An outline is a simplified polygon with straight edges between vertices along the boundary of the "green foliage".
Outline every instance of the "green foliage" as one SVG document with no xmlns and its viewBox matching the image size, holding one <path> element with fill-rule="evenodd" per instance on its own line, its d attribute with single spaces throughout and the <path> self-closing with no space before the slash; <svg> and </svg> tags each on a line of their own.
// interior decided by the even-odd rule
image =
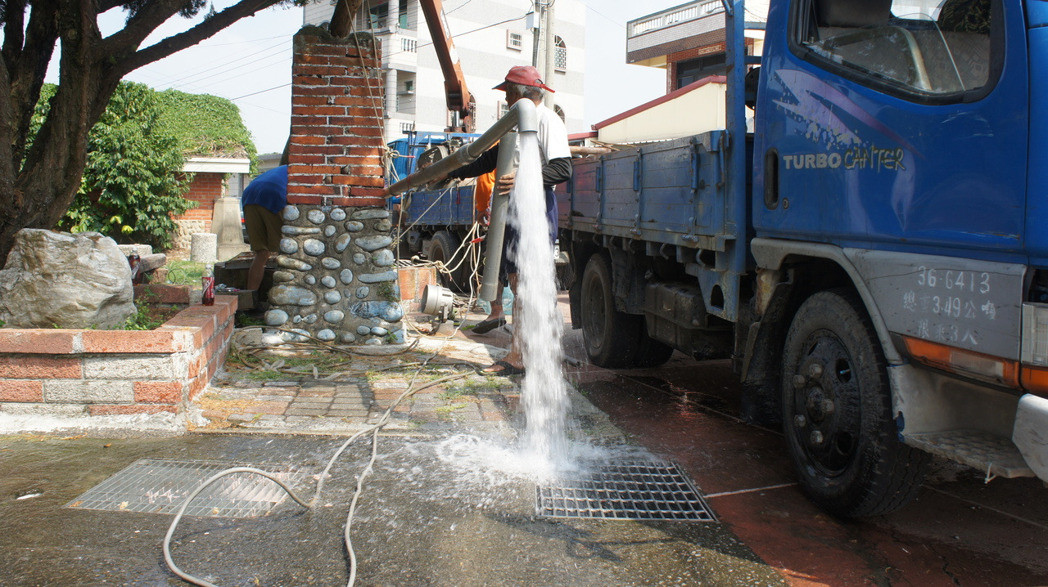
<svg viewBox="0 0 1048 587">
<path fill-rule="evenodd" d="M 235 315 L 235 327 L 240 328 L 259 326 L 265 326 L 266 324 L 264 318 L 249 315 L 243 312 L 237 312 Z"/>
<path fill-rule="evenodd" d="M 162 109 L 158 125 L 166 133 L 176 138 L 184 155 L 197 155 L 249 157 L 255 167 L 256 150 L 249 131 L 243 124 L 238 107 L 227 99 L 205 94 L 189 94 L 170 89 L 157 94 Z"/>
<path fill-rule="evenodd" d="M 182 196 L 188 189 L 189 180 L 182 173 L 184 158 L 175 139 L 161 129 L 158 123 L 160 112 L 155 92 L 145 85 L 122 81 L 111 98 L 107 109 L 89 135 L 87 164 L 79 191 L 66 215 L 59 223 L 59 228 L 73 232 L 96 231 L 111 237 L 119 243 L 146 243 L 160 249 L 170 248 L 176 227 L 171 215 L 182 214 L 195 204 Z M 46 89 L 37 109 L 38 123 L 42 123 L 48 108 L 48 100 L 55 90 L 53 86 Z"/>
<path fill-rule="evenodd" d="M 175 304 L 171 305 L 159 303 L 159 296 L 154 292 L 147 290 L 136 297 L 135 313 L 127 317 L 124 322 L 109 329 L 118 330 L 152 330 L 160 326 L 184 308 L 184 306 Z"/>
<path fill-rule="evenodd" d="M 379 299 L 391 302 L 400 302 L 399 293 L 394 285 L 390 282 L 380 282 L 376 287 L 376 294 Z"/>
<path fill-rule="evenodd" d="M 279 380 L 287 376 L 278 371 L 270 370 L 253 370 L 247 374 L 247 378 L 256 381 L 270 381 Z"/>
<path fill-rule="evenodd" d="M 156 316 L 148 310 L 147 305 L 136 305 L 136 312 L 130 316 L 119 326 L 114 329 L 119 330 L 152 330 L 162 325 L 165 320 Z"/>
</svg>

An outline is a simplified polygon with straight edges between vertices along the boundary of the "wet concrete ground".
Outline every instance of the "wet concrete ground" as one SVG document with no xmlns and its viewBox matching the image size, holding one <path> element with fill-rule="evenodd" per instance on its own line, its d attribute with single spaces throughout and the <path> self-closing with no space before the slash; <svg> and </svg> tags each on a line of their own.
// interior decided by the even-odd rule
<svg viewBox="0 0 1048 587">
<path fill-rule="evenodd" d="M 484 470 L 454 450 L 454 441 L 417 438 L 382 438 L 380 458 L 367 484 L 353 523 L 354 547 L 359 561 L 358 585 L 618 585 L 777 584 L 781 579 L 722 525 L 706 523 L 550 520 L 535 517 L 535 484 L 522 477 Z M 5 438 L 0 443 L 5 474 L 0 483 L 0 575 L 5 585 L 179 585 L 163 564 L 160 545 L 172 516 L 69 508 L 64 505 L 138 458 L 222 461 L 242 465 L 266 462 L 270 468 L 289 466 L 315 475 L 341 440 L 325 437 L 212 434 L 163 439 Z M 307 512 L 288 500 L 260 519 L 187 518 L 174 534 L 173 555 L 182 570 L 222 585 L 344 585 L 349 570 L 340 537 L 356 479 L 369 457 L 366 443 L 344 455 L 326 486 L 319 507 Z M 307 476 L 299 488 L 309 498 L 316 479 Z M 16 496 L 40 494 L 20 501 Z"/>
<path fill-rule="evenodd" d="M 510 335 L 503 328 L 485 336 L 422 337 L 426 345 L 394 357 L 323 359 L 306 351 L 302 361 L 256 353 L 265 363 L 232 364 L 199 401 L 196 430 L 181 437 L 104 439 L 89 436 L 17 435 L 0 438 L 0 585 L 182 585 L 164 566 L 160 545 L 171 516 L 64 507 L 69 502 L 139 458 L 217 461 L 293 468 L 305 474 L 296 489 L 311 498 L 319 472 L 345 436 L 373 424 L 411 384 L 431 385 L 396 408 L 353 522 L 360 585 L 815 585 L 1048 585 L 1048 504 L 1041 482 L 1001 480 L 984 485 L 978 474 L 942 464 L 915 503 L 894 514 L 866 521 L 839 521 L 821 513 L 799 493 L 779 434 L 737 421 L 738 388 L 726 362 L 700 363 L 678 356 L 660 370 L 610 371 L 578 364 L 565 370 L 574 390 L 571 436 L 600 446 L 639 445 L 681 464 L 710 502 L 719 523 L 593 521 L 538 518 L 535 513 L 536 481 L 509 466 L 506 448 L 523 425 L 515 380 L 476 375 L 465 364 L 484 365 L 499 357 Z M 360 441 L 336 463 L 319 507 L 307 513 L 289 500 L 261 519 L 190 518 L 175 532 L 174 557 L 184 570 L 223 585 L 344 585 L 349 569 L 341 535 L 357 477 L 369 456 L 370 444 Z M 577 330 L 565 339 L 568 356 L 582 357 Z M 410 366 L 431 360 L 417 379 Z"/>
<path fill-rule="evenodd" d="M 792 585 L 1048 585 L 1048 493 L 1042 482 L 1032 479 L 999 479 L 986 484 L 981 473 L 939 460 L 916 501 L 890 515 L 862 520 L 837 520 L 821 512 L 799 492 L 781 434 L 741 423 L 737 418 L 739 390 L 727 360 L 701 363 L 677 355 L 669 364 L 657 370 L 616 371 L 605 380 L 582 385 L 582 392 L 634 441 L 681 464 L 702 489 L 722 522 L 768 564 L 780 570 Z"/>
</svg>

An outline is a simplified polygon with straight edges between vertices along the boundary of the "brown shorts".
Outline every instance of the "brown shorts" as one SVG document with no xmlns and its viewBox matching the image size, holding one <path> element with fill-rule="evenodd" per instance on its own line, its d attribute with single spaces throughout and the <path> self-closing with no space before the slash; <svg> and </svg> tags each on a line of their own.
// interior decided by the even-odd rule
<svg viewBox="0 0 1048 587">
<path fill-rule="evenodd" d="M 252 251 L 267 250 L 273 252 L 278 250 L 281 237 L 282 218 L 260 205 L 249 204 L 244 206 L 243 213 L 247 231 L 249 244 Z"/>
</svg>

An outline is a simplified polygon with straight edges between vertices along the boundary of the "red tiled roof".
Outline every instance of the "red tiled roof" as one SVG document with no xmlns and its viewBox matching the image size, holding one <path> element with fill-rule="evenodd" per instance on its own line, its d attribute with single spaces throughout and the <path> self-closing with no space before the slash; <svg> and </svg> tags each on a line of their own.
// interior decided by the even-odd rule
<svg viewBox="0 0 1048 587">
<path fill-rule="evenodd" d="M 596 131 L 591 131 L 589 132 L 572 133 L 568 135 L 569 141 L 581 140 L 589 138 L 597 138 L 598 134 Z"/>
</svg>

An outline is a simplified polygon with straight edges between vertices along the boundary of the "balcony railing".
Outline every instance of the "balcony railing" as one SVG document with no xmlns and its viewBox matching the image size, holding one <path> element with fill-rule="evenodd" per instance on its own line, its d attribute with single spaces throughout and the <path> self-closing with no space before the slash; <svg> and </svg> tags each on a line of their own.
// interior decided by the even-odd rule
<svg viewBox="0 0 1048 587">
<path fill-rule="evenodd" d="M 382 39 L 382 49 L 384 66 L 391 67 L 407 67 L 413 71 L 412 67 L 417 66 L 418 54 L 418 40 L 413 35 L 413 31 L 403 31 L 403 32 L 390 35 Z"/>
<path fill-rule="evenodd" d="M 631 38 L 701 18 L 724 11 L 722 0 L 700 0 L 637 19 L 629 22 L 627 38 Z"/>
</svg>

